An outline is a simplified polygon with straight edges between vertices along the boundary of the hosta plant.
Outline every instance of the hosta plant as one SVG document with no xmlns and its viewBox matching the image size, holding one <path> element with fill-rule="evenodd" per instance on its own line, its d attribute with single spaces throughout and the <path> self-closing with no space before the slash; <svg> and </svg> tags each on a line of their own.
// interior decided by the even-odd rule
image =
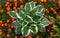
<svg viewBox="0 0 60 38">
<path fill-rule="evenodd" d="M 13 26 L 17 29 L 15 29 L 15 33 L 18 34 L 22 33 L 23 36 L 27 36 L 33 33 L 34 34 L 36 34 L 38 30 L 41 32 L 45 32 L 45 28 L 44 27 L 49 25 L 49 23 L 48 18 L 47 20 L 44 16 L 44 10 L 43 6 L 39 5 L 35 5 L 34 2 L 28 2 L 30 3 L 26 3 L 24 7 L 24 8 L 21 9 L 20 7 L 19 12 L 12 11 L 10 12 L 10 16 L 16 19 L 16 20 L 11 23 L 13 25 L 15 25 Z"/>
</svg>

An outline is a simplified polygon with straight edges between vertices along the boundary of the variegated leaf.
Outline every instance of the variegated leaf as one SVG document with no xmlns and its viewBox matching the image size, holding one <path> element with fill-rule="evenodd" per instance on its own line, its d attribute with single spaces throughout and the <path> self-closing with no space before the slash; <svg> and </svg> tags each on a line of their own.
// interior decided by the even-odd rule
<svg viewBox="0 0 60 38">
<path fill-rule="evenodd" d="M 25 25 L 25 26 L 22 27 L 21 31 L 23 36 L 28 36 L 30 33 L 29 27 Z"/>
<path fill-rule="evenodd" d="M 11 24 L 15 26 L 21 26 L 20 22 L 17 20 L 16 20 L 11 23 Z"/>
<path fill-rule="evenodd" d="M 14 25 L 15 29 L 15 33 L 18 34 L 22 33 L 21 32 L 21 30 L 22 24 L 17 20 L 16 20 L 10 24 Z"/>
<path fill-rule="evenodd" d="M 42 17 L 39 19 L 40 23 L 39 24 L 43 26 L 48 26 L 49 24 L 49 22 L 47 18 L 43 17 Z"/>
<path fill-rule="evenodd" d="M 42 27 L 44 26 L 39 25 L 37 26 L 40 32 L 45 32 L 45 28 Z"/>
<path fill-rule="evenodd" d="M 17 14 L 16 16 L 17 13 L 15 11 L 11 11 L 10 14 L 11 17 L 17 18 Z"/>
<path fill-rule="evenodd" d="M 37 34 L 35 33 L 38 31 L 37 24 L 30 24 L 31 33 Z"/>
<path fill-rule="evenodd" d="M 21 26 L 15 26 L 15 32 L 16 34 L 20 34 L 21 32 Z"/>
<path fill-rule="evenodd" d="M 26 3 L 24 9 L 28 12 L 29 12 L 33 9 L 35 5 L 34 2 L 28 2 L 30 3 Z"/>
<path fill-rule="evenodd" d="M 36 6 L 29 12 L 32 12 L 33 15 L 42 16 L 44 15 L 44 7 L 40 5 Z"/>
</svg>

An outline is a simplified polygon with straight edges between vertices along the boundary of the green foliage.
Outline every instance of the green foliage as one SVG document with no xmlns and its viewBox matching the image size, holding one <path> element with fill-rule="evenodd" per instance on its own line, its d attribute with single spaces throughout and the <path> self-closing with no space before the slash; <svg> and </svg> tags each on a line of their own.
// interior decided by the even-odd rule
<svg viewBox="0 0 60 38">
<path fill-rule="evenodd" d="M 39 5 L 35 6 L 34 2 L 28 2 L 30 3 L 26 3 L 24 8 L 23 9 L 19 9 L 19 12 L 12 11 L 10 12 L 10 16 L 15 18 L 17 19 L 13 22 L 11 24 L 15 26 L 16 30 L 15 28 L 16 34 L 20 34 L 18 33 L 21 32 L 23 36 L 27 36 L 31 34 L 32 33 L 36 34 L 36 33 L 39 29 L 42 33 L 45 29 L 46 28 L 42 28 L 49 25 L 49 23 L 48 18 L 47 20 L 44 16 L 44 11 L 42 10 L 44 10 L 43 6 Z M 18 29 L 19 29 L 19 30 L 18 31 Z"/>
<path fill-rule="evenodd" d="M 47 0 L 45 4 L 44 5 L 45 7 L 49 9 L 50 7 L 54 7 L 58 0 L 55 0 L 55 2 L 52 2 L 52 0 Z"/>
<path fill-rule="evenodd" d="M 56 31 L 56 34 L 59 38 L 60 36 L 60 28 L 56 25 L 52 28 Z"/>
<path fill-rule="evenodd" d="M 3 0 L 0 0 L 0 5 L 2 1 Z"/>
</svg>

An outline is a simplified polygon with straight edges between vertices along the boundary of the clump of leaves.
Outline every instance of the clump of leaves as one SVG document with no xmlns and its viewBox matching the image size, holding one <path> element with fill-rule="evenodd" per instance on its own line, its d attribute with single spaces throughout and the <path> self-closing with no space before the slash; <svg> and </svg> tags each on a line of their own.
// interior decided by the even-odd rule
<svg viewBox="0 0 60 38">
<path fill-rule="evenodd" d="M 15 26 L 16 29 L 15 30 L 16 34 L 18 34 L 22 33 L 23 36 L 27 36 L 31 34 L 31 33 L 36 34 L 39 29 L 41 31 L 39 32 L 44 32 L 45 30 L 46 29 L 42 27 L 50 25 L 49 24 L 48 18 L 47 20 L 44 16 L 44 7 L 40 5 L 37 5 L 37 6 L 33 3 L 35 2 L 28 2 L 30 3 L 26 3 L 24 8 L 23 9 L 19 9 L 19 12 L 18 13 L 14 11 L 11 11 L 10 14 L 11 18 L 12 17 L 17 19 L 13 22 L 11 24 Z"/>
</svg>

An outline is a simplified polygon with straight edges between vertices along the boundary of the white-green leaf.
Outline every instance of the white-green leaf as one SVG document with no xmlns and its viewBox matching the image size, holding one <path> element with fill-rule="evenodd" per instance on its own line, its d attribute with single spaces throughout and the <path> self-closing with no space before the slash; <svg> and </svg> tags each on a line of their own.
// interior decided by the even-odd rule
<svg viewBox="0 0 60 38">
<path fill-rule="evenodd" d="M 33 22 L 33 20 L 31 16 L 27 15 L 25 19 L 27 22 Z"/>
<path fill-rule="evenodd" d="M 21 25 L 24 21 L 25 20 L 18 19 L 17 20 Z"/>
<path fill-rule="evenodd" d="M 35 33 L 39 30 L 38 29 L 36 24 L 31 24 L 30 27 L 32 33 L 37 34 Z"/>
<path fill-rule="evenodd" d="M 28 2 L 30 3 L 26 3 L 24 9 L 28 12 L 29 12 L 33 9 L 35 5 L 34 6 L 34 2 Z"/>
<path fill-rule="evenodd" d="M 35 6 L 30 12 L 31 12 L 31 13 L 39 16 L 43 16 L 44 14 L 44 7 L 40 5 Z"/>
<path fill-rule="evenodd" d="M 23 26 L 28 25 L 29 22 L 25 20 L 24 21 L 22 24 Z"/>
<path fill-rule="evenodd" d="M 11 23 L 11 24 L 15 26 L 21 26 L 20 22 L 17 20 L 16 20 Z"/>
<path fill-rule="evenodd" d="M 31 4 L 27 3 L 25 5 L 25 9 L 28 13 L 30 10 L 30 5 Z"/>
<path fill-rule="evenodd" d="M 42 27 L 44 26 L 39 25 L 37 26 L 40 32 L 45 32 L 45 28 Z"/>
<path fill-rule="evenodd" d="M 34 14 L 36 13 L 38 8 L 36 7 L 35 7 L 30 11 L 33 15 Z"/>
<path fill-rule="evenodd" d="M 47 20 L 45 17 L 42 17 L 39 19 L 40 23 L 39 25 L 46 26 L 50 25 L 49 24 L 48 18 Z"/>
<path fill-rule="evenodd" d="M 38 8 L 36 13 L 35 14 L 39 16 L 43 16 L 44 14 L 44 7 L 40 5 L 38 5 L 37 8 Z"/>
<path fill-rule="evenodd" d="M 34 2 L 30 2 L 29 5 L 30 3 L 30 9 L 32 10 L 35 6 Z"/>
<path fill-rule="evenodd" d="M 26 11 L 25 13 L 22 9 L 20 9 L 18 15 L 24 19 L 26 17 L 26 13 L 25 15 Z"/>
<path fill-rule="evenodd" d="M 23 36 L 28 36 L 30 33 L 29 27 L 27 26 L 23 26 L 21 30 Z"/>
<path fill-rule="evenodd" d="M 17 17 L 16 12 L 15 11 L 11 11 L 10 13 L 10 17 L 11 16 L 15 18 Z"/>
<path fill-rule="evenodd" d="M 21 32 L 21 27 L 19 26 L 15 26 L 15 32 L 16 34 L 20 34 Z"/>
<path fill-rule="evenodd" d="M 33 18 L 34 21 L 37 22 L 38 22 L 38 21 L 40 17 L 41 16 L 34 15 Z"/>
</svg>

